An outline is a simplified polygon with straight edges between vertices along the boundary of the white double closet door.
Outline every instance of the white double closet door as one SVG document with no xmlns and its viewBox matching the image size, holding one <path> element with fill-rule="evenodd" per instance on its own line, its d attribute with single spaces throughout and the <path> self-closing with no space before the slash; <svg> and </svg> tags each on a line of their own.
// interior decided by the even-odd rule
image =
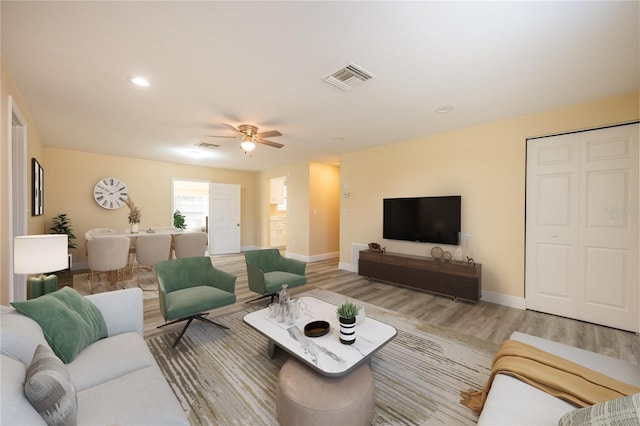
<svg viewBox="0 0 640 426">
<path fill-rule="evenodd" d="M 636 332 L 640 331 L 639 236 L 639 157 L 638 144 L 640 125 L 634 124 L 577 133 L 527 140 L 525 304 L 526 308 Z"/>
</svg>

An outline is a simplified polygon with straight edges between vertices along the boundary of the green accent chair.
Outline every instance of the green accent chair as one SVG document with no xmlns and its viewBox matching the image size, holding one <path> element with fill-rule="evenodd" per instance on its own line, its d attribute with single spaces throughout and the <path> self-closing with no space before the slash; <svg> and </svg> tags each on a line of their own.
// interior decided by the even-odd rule
<svg viewBox="0 0 640 426">
<path fill-rule="evenodd" d="M 283 284 L 288 284 L 289 289 L 305 284 L 307 281 L 305 274 L 306 263 L 295 259 L 288 258 L 281 256 L 279 249 L 268 249 L 254 250 L 245 252 L 245 259 L 248 277 L 248 285 L 250 290 L 260 295 L 260 296 L 245 303 L 248 303 L 271 296 L 271 303 L 278 293 Z"/>
<path fill-rule="evenodd" d="M 236 303 L 235 288 L 236 276 L 215 268 L 212 264 L 210 257 L 204 256 L 160 261 L 156 265 L 156 274 L 158 282 L 160 310 L 167 323 L 160 326 L 158 328 L 183 321 L 188 321 L 172 347 L 177 345 L 193 320 L 196 319 L 228 329 L 228 327 L 205 318 L 207 311 Z"/>
</svg>

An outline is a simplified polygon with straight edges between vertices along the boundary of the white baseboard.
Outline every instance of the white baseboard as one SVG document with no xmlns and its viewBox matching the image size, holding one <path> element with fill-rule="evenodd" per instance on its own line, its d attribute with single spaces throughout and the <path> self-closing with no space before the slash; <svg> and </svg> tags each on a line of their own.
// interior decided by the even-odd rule
<svg viewBox="0 0 640 426">
<path fill-rule="evenodd" d="M 343 262 L 339 262 L 338 267 L 338 269 L 344 270 L 356 273 L 358 272 L 358 265 L 356 264 L 349 263 Z"/>
<path fill-rule="evenodd" d="M 337 258 L 339 257 L 339 252 L 334 252 L 324 253 L 316 255 L 311 256 L 298 254 L 287 250 L 285 253 L 285 257 L 300 260 L 306 262 L 312 262 L 330 259 Z"/>
<path fill-rule="evenodd" d="M 525 299 L 520 297 L 511 296 L 500 293 L 481 290 L 481 300 L 484 301 L 514 308 L 518 309 L 525 310 Z"/>
</svg>

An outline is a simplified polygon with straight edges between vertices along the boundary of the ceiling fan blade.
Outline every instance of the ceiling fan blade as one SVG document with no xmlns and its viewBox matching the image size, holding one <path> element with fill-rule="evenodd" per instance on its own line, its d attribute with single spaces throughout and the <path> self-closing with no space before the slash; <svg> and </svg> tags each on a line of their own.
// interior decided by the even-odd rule
<svg viewBox="0 0 640 426">
<path fill-rule="evenodd" d="M 218 135 L 204 135 L 204 137 L 219 138 L 231 138 L 236 139 L 237 137 L 238 136 L 234 136 L 224 135 L 226 136 Z"/>
<path fill-rule="evenodd" d="M 260 138 L 265 138 L 282 136 L 282 135 L 279 131 L 275 130 L 271 131 L 270 131 L 259 133 L 256 135 Z"/>
<path fill-rule="evenodd" d="M 277 148 L 281 148 L 285 145 L 267 140 L 259 138 L 258 137 L 255 141 L 255 142 L 269 146 Z"/>
<path fill-rule="evenodd" d="M 244 134 L 239 130 L 233 126 L 225 123 L 220 123 L 220 124 L 230 128 L 231 129 L 238 135 L 240 136 L 244 136 Z"/>
</svg>

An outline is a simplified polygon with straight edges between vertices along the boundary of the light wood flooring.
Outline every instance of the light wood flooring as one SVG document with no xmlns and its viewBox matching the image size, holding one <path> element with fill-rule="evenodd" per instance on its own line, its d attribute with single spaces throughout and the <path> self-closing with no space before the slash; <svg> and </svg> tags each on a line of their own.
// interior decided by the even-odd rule
<svg viewBox="0 0 640 426">
<path fill-rule="evenodd" d="M 498 344 L 509 337 L 513 331 L 518 331 L 621 359 L 640 365 L 640 336 L 633 333 L 538 312 L 512 308 L 482 301 L 475 303 L 455 301 L 447 297 L 430 294 L 376 281 L 371 281 L 354 273 L 338 269 L 338 259 L 308 263 L 306 271 L 308 284 L 291 290 L 294 295 L 315 287 L 324 289 L 420 319 L 426 322 L 442 326 Z M 214 266 L 237 276 L 236 289 L 237 300 L 234 305 L 211 311 L 210 318 L 245 309 L 249 306 L 245 302 L 257 296 L 248 289 L 244 254 L 212 255 Z M 155 328 L 164 322 L 159 310 L 158 299 L 144 299 L 144 320 L 145 338 L 182 329 L 183 324 L 176 324 L 159 329 Z M 251 303 L 266 305 L 268 298 Z"/>
</svg>

